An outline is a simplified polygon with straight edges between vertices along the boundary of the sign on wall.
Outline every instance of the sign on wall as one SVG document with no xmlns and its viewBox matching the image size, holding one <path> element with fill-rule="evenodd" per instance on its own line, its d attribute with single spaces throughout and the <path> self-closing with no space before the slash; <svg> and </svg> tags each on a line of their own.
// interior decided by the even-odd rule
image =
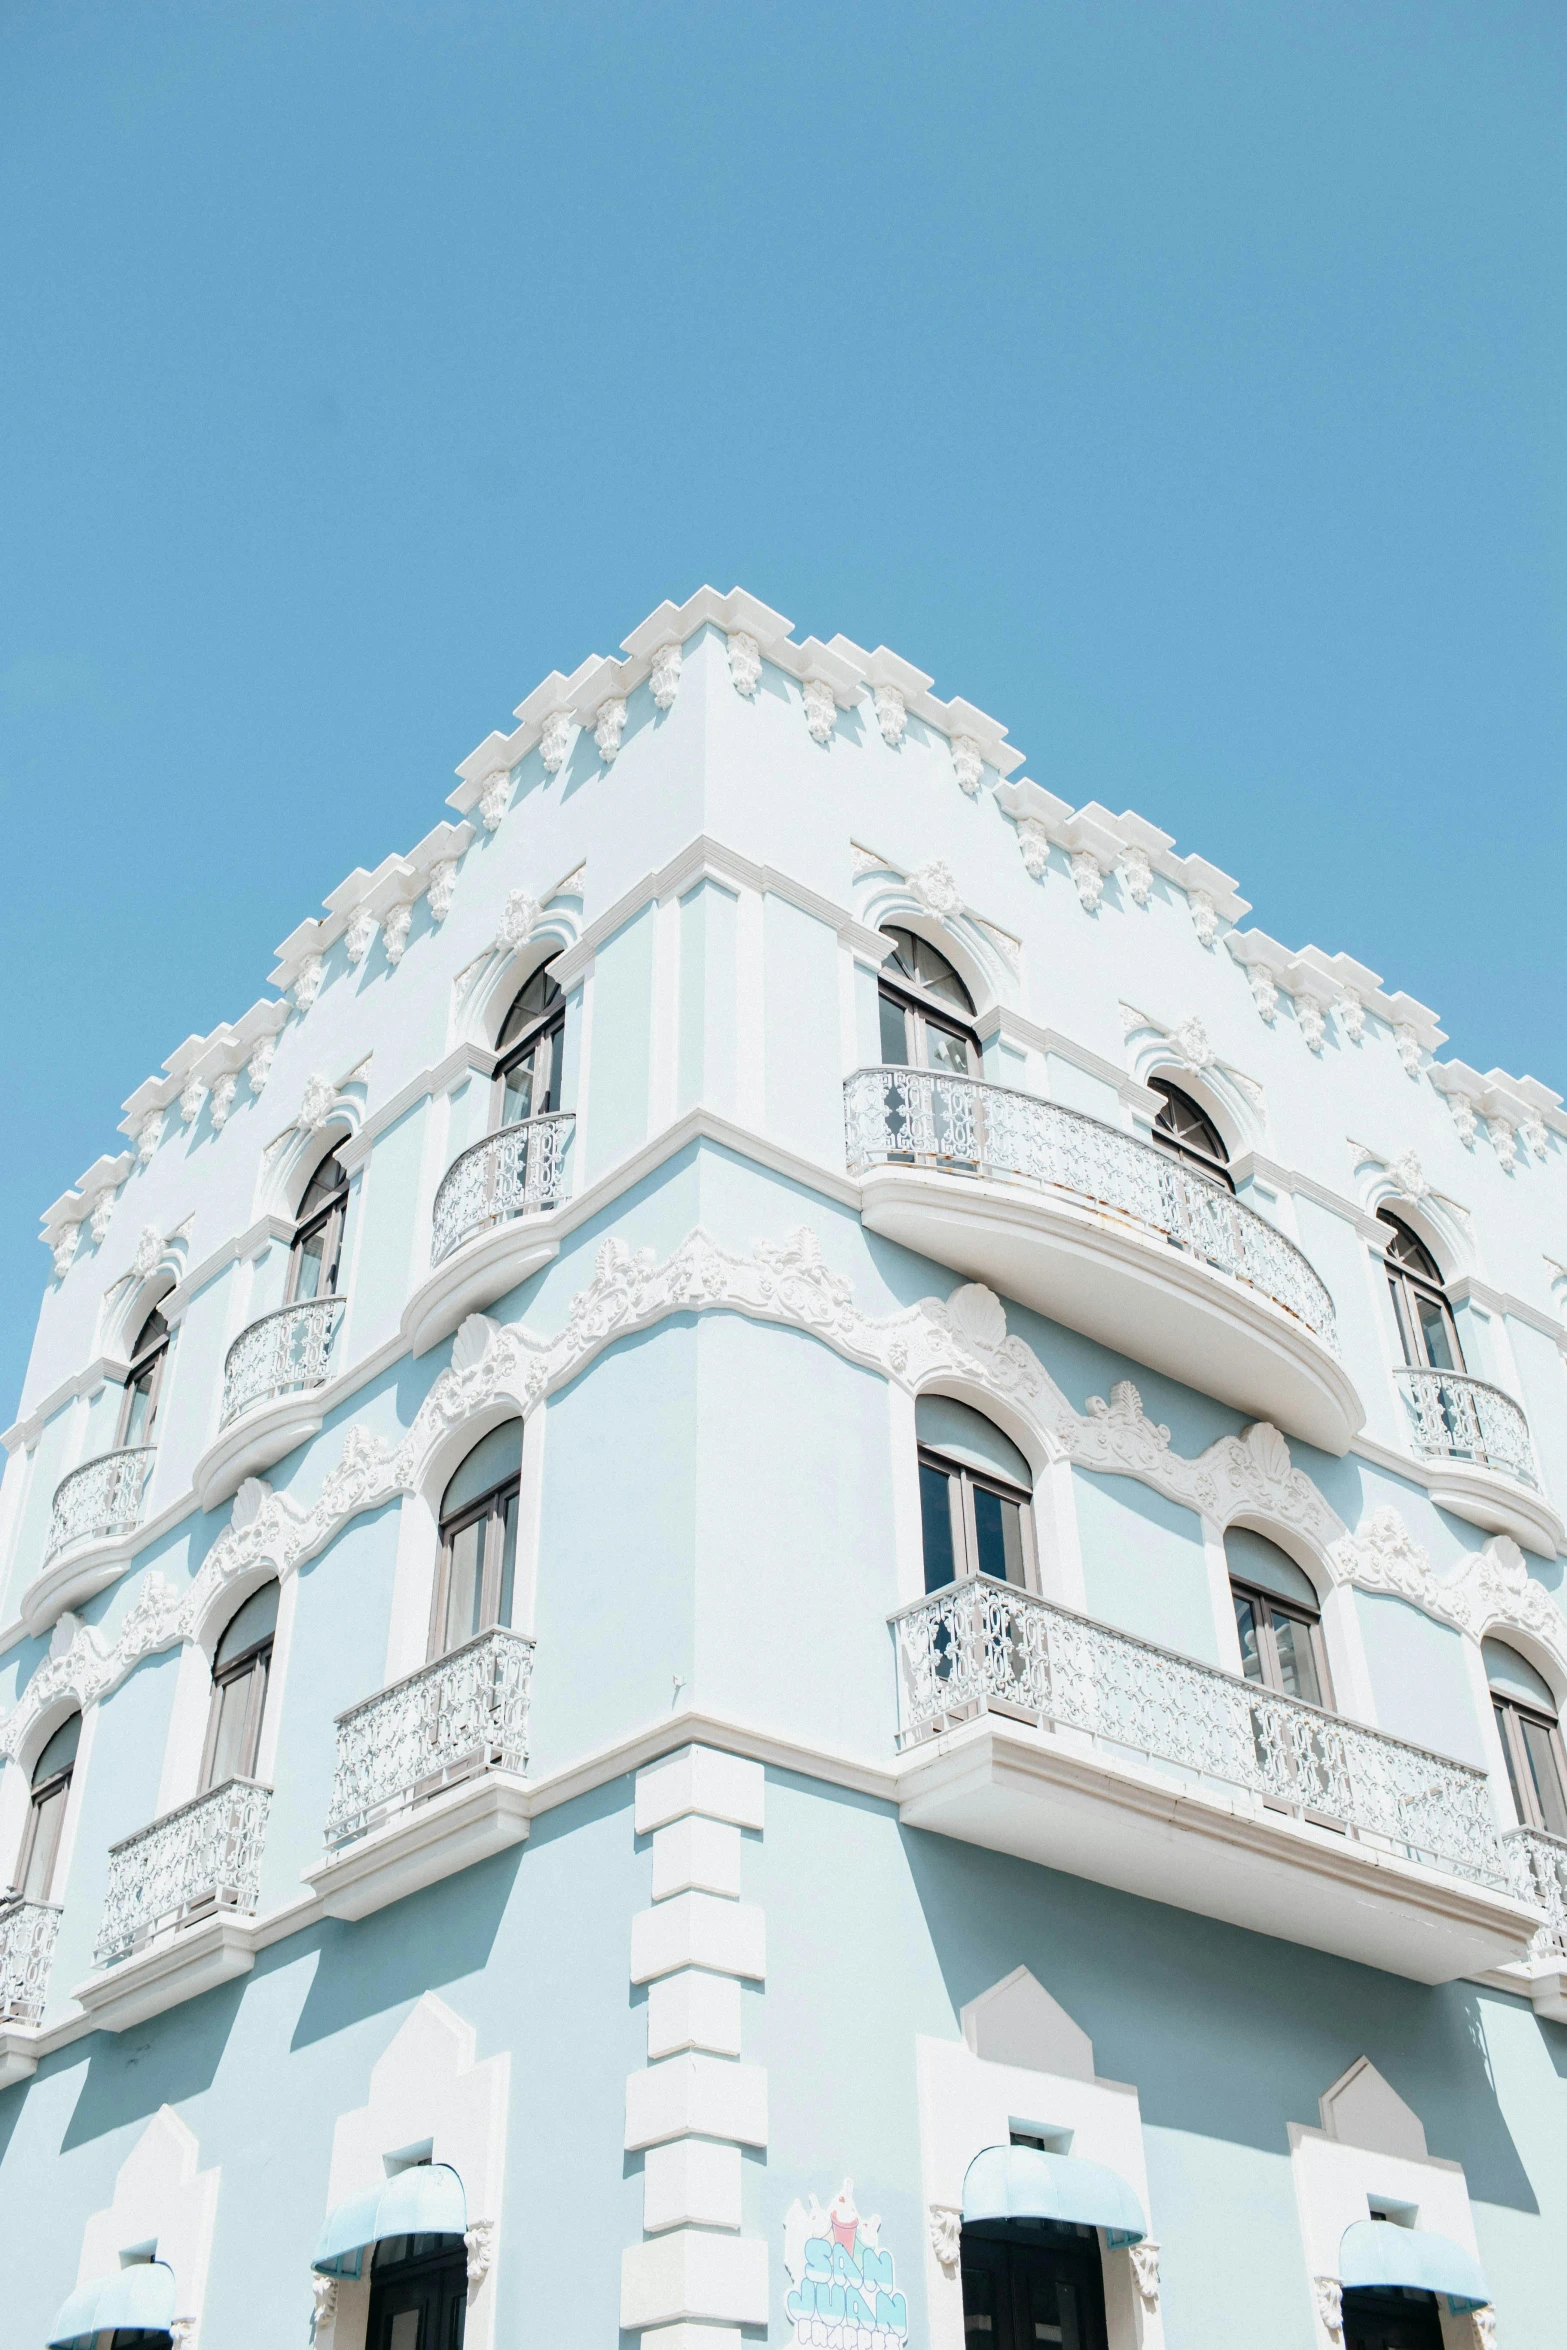
<svg viewBox="0 0 1567 2350">
<path fill-rule="evenodd" d="M 837 2195 L 825 2207 L 813 2191 L 807 2205 L 796 2199 L 784 2216 L 784 2265 L 790 2281 L 785 2306 L 798 2350 L 904 2350 L 908 2335 L 907 2298 L 897 2290 L 893 2254 L 880 2245 L 880 2218 L 862 2218 L 855 2205 L 852 2179 L 845 2179 Z"/>
</svg>

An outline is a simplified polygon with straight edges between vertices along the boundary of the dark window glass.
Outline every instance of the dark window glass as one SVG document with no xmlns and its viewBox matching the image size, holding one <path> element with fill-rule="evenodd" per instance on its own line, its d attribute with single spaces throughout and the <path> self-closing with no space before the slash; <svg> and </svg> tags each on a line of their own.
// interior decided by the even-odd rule
<svg viewBox="0 0 1567 2350">
<path fill-rule="evenodd" d="M 515 997 L 503 1024 L 497 1046 L 503 1056 L 496 1073 L 497 1123 L 504 1127 L 560 1108 L 561 1052 L 564 1028 L 565 1000 L 547 965 L 532 975 Z"/>
<path fill-rule="evenodd" d="M 931 1461 L 921 1460 L 919 1467 L 920 1476 L 925 1585 L 927 1593 L 942 1588 L 956 1580 L 951 1503 L 952 1480 L 948 1472 Z"/>
<path fill-rule="evenodd" d="M 1224 1188 L 1233 1190 L 1224 1144 L 1213 1122 L 1192 1098 L 1161 1076 L 1150 1079 L 1151 1089 L 1163 1097 L 1163 1105 L 1155 1120 L 1152 1137 L 1156 1145 Z"/>
<path fill-rule="evenodd" d="M 521 1420 L 511 1420 L 493 1431 L 474 1448 L 450 1481 L 443 1502 L 440 1531 L 442 1552 L 431 1635 L 431 1655 L 445 1654 L 493 1626 L 510 1624 L 514 1597 L 522 1435 Z"/>
<path fill-rule="evenodd" d="M 365 2339 L 368 2350 L 462 2350 L 467 2293 L 466 2254 L 461 2238 L 419 2236 L 390 2239 L 377 2247 L 372 2263 L 370 2301 Z"/>
<path fill-rule="evenodd" d="M 125 1402 L 122 1408 L 118 1444 L 126 1449 L 151 1444 L 169 1341 L 169 1325 L 155 1308 L 145 1319 L 135 1343 L 125 1385 Z"/>
<path fill-rule="evenodd" d="M 962 2230 L 962 2284 L 967 2350 L 1105 2350 L 1106 2332 L 1102 2262 L 1095 2230 L 1044 2221 L 1020 2220 Z"/>
<path fill-rule="evenodd" d="M 1427 2292 L 1406 2288 L 1354 2289 L 1344 2292 L 1342 2303 L 1345 2350 L 1443 2350 L 1444 2335 L 1435 2297 Z"/>
<path fill-rule="evenodd" d="M 29 1805 L 17 1871 L 16 1890 L 27 1900 L 44 1903 L 51 1899 L 71 1779 L 79 1745 L 82 1716 L 75 1712 L 49 1738 L 33 1767 Z"/>
<path fill-rule="evenodd" d="M 1411 1367 L 1462 1372 L 1464 1367 L 1455 1324 L 1434 1258 L 1415 1233 L 1386 1207 L 1378 1211 L 1378 1221 L 1388 1229 L 1385 1251 L 1388 1280 L 1405 1360 Z"/>
<path fill-rule="evenodd" d="M 1244 1674 L 1248 1679 L 1282 1694 L 1319 1706 L 1326 1704 L 1326 1679 L 1320 1642 L 1320 1623 L 1314 1614 L 1263 1591 L 1232 1582 L 1232 1592 Z"/>
<path fill-rule="evenodd" d="M 279 1594 L 276 1581 L 264 1585 L 237 1610 L 219 1642 L 214 1659 L 212 1697 L 203 1774 L 203 1789 L 219 1787 L 231 1779 L 255 1777 L 273 1648 Z"/>
<path fill-rule="evenodd" d="M 348 1197 L 348 1178 L 335 1153 L 330 1153 L 316 1169 L 302 1199 L 290 1270 L 289 1302 L 298 1302 L 332 1294 L 337 1290 Z"/>
<path fill-rule="evenodd" d="M 1558 1721 L 1547 1686 L 1533 1668 L 1502 1643 L 1494 1640 L 1484 1643 L 1495 1717 L 1504 1753 L 1514 1807 L 1520 1824 L 1567 1839 L 1567 1763 Z M 1539 1692 L 1532 1702 L 1520 1701 L 1518 1687 Z"/>
<path fill-rule="evenodd" d="M 1031 1496 L 961 1462 L 922 1447 L 919 1456 L 924 1565 L 927 1592 L 938 1589 L 962 1576 L 981 1574 L 1022 1587 L 1028 1585 L 1032 1540 Z"/>
<path fill-rule="evenodd" d="M 934 947 L 908 930 L 889 926 L 881 935 L 893 941 L 893 949 L 882 966 L 879 994 L 880 1044 L 885 1065 L 919 1067 L 961 1076 L 978 1073 L 979 1043 L 967 1023 L 974 1014 L 973 1000 L 957 972 Z"/>
</svg>

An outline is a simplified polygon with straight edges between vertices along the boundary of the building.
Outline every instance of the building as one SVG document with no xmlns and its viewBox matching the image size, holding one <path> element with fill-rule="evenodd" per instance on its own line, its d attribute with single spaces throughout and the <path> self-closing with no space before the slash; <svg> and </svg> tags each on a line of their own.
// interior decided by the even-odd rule
<svg viewBox="0 0 1567 2350">
<path fill-rule="evenodd" d="M 1567 1115 L 1544 1086 L 1442 1059 L 1435 1017 L 1346 955 L 1276 945 L 1223 874 L 1138 816 L 1070 806 L 1024 778 L 1002 728 L 887 651 L 803 641 L 754 598 L 706 590 L 530 696 L 462 766 L 450 822 L 342 885 L 281 947 L 270 994 L 138 1088 L 107 1154 L 46 1215 L 53 1266 L 4 1483 L 0 1755 L 0 2189 L 7 2342 L 383 2350 L 735 2350 L 765 2341 L 843 2350 L 1327 2350 L 1560 2341 L 1567 2197 L 1567 1822 L 1558 1713 L 1567 1685 L 1560 1560 L 1567 1475 Z"/>
</svg>

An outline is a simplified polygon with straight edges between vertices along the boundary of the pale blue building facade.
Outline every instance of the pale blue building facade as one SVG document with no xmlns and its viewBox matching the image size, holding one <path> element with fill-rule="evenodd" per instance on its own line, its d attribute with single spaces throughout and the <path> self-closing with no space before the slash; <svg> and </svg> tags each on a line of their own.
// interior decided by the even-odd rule
<svg viewBox="0 0 1567 2350">
<path fill-rule="evenodd" d="M 1135 814 L 1076 807 L 1026 779 L 1002 727 L 886 650 L 805 640 L 751 596 L 705 590 L 529 696 L 462 766 L 448 812 L 416 849 L 355 873 L 280 948 L 267 995 L 132 1095 L 118 1140 L 45 1216 L 53 1265 L 0 1498 L 0 2172 L 7 2343 L 306 2344 L 325 2350 L 734 2350 L 758 2342 L 846 2350 L 1546 2344 L 1561 2338 L 1567 2193 L 1567 1815 L 1564 1811 L 1567 1115 L 1545 1086 L 1443 1059 L 1436 1017 L 1349 957 L 1271 940 L 1226 875 Z"/>
</svg>

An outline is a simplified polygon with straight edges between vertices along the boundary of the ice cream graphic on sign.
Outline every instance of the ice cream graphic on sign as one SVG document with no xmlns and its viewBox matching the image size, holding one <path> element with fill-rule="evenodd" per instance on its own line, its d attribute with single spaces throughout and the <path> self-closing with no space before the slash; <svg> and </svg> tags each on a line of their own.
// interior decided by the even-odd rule
<svg viewBox="0 0 1567 2350">
<path fill-rule="evenodd" d="M 807 2350 L 902 2350 L 909 2336 L 906 2297 L 897 2291 L 893 2255 L 880 2247 L 880 2219 L 861 2217 L 854 2202 L 852 2179 L 846 2179 L 831 2203 L 825 2207 L 813 2191 L 807 2207 L 797 2197 L 785 2215 L 785 2267 L 791 2283 L 785 2303 L 795 2345 Z"/>
</svg>

